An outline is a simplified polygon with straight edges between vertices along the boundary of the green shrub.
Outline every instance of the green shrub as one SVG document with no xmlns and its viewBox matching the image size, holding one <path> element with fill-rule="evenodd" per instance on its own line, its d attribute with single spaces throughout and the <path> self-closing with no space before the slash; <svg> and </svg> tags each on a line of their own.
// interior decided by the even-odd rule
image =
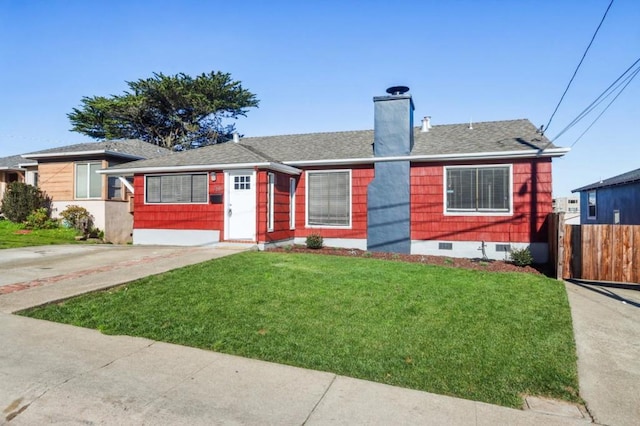
<svg viewBox="0 0 640 426">
<path fill-rule="evenodd" d="M 316 233 L 313 233 L 306 237 L 306 247 L 310 249 L 321 249 L 323 246 L 323 238 L 320 234 Z"/>
<path fill-rule="evenodd" d="M 34 186 L 19 182 L 13 182 L 8 185 L 1 203 L 0 209 L 5 217 L 11 221 L 17 223 L 21 223 L 25 222 L 30 214 L 39 209 L 43 208 L 47 210 L 47 216 L 50 216 L 51 206 L 51 198 Z"/>
<path fill-rule="evenodd" d="M 59 227 L 58 222 L 50 218 L 50 211 L 45 208 L 40 208 L 28 215 L 24 223 L 26 229 L 30 229 L 34 230 L 41 229 L 54 229 Z"/>
<path fill-rule="evenodd" d="M 88 236 L 93 229 L 94 218 L 85 208 L 75 205 L 68 205 L 66 209 L 60 213 L 66 226 L 73 228 L 84 234 L 82 235 Z"/>
<path fill-rule="evenodd" d="M 512 263 L 518 266 L 522 267 L 531 265 L 533 262 L 533 258 L 529 249 L 529 248 L 518 249 L 516 248 L 512 248 L 510 254 L 510 259 Z"/>
</svg>

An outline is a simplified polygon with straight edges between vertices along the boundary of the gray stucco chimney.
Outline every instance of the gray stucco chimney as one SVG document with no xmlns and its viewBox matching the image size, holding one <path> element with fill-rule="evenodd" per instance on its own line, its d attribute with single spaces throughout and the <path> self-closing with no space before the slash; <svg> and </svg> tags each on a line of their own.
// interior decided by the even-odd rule
<svg viewBox="0 0 640 426">
<path fill-rule="evenodd" d="M 411 248 L 410 227 L 410 163 L 407 159 L 398 161 L 377 161 L 374 166 L 375 176 L 369 185 L 367 195 L 368 213 L 367 250 L 372 251 L 410 253 Z M 413 115 L 414 107 L 411 96 L 405 93 L 410 89 L 404 86 L 395 86 L 387 89 L 388 96 L 374 97 L 374 156 L 379 158 L 388 157 L 409 156 L 413 147 Z"/>
<path fill-rule="evenodd" d="M 395 86 L 387 89 L 388 96 L 382 96 L 374 97 L 374 154 L 376 157 L 381 156 L 390 156 L 409 155 L 413 147 L 413 115 L 414 107 L 411 96 L 405 93 L 410 89 L 405 86 Z"/>
</svg>

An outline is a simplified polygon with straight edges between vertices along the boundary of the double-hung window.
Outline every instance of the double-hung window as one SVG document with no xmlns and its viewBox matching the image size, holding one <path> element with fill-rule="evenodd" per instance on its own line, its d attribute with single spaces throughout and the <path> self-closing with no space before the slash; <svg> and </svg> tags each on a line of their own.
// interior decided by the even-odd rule
<svg viewBox="0 0 640 426">
<path fill-rule="evenodd" d="M 200 203 L 206 203 L 208 195 L 207 176 L 206 172 L 196 174 L 186 174 L 154 175 L 146 176 L 145 195 L 146 203 L 170 203 L 177 204 Z"/>
<path fill-rule="evenodd" d="M 469 214 L 502 214 L 511 212 L 512 201 L 511 166 L 463 166 L 445 167 L 445 209 L 446 213 Z"/>
<path fill-rule="evenodd" d="M 308 171 L 306 175 L 307 181 L 306 189 L 307 217 L 307 226 L 313 226 L 346 227 L 351 226 L 351 170 L 341 171 Z"/>
<path fill-rule="evenodd" d="M 102 176 L 96 173 L 96 172 L 102 168 L 101 162 L 87 162 L 83 163 L 75 163 L 75 198 L 78 199 L 101 198 L 102 194 Z"/>
</svg>

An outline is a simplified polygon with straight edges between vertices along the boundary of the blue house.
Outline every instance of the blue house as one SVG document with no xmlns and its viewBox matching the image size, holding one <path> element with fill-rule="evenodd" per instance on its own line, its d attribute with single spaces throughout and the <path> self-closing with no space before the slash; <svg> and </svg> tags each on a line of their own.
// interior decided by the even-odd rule
<svg viewBox="0 0 640 426">
<path fill-rule="evenodd" d="M 581 224 L 611 224 L 640 225 L 640 168 L 632 171 L 585 186 L 572 190 L 580 193 Z"/>
</svg>

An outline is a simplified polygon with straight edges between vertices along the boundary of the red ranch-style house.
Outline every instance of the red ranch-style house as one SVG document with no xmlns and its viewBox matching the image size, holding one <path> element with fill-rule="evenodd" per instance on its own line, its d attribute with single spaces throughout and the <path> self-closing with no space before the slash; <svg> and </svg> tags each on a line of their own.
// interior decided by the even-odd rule
<svg viewBox="0 0 640 426">
<path fill-rule="evenodd" d="M 529 247 L 536 262 L 546 262 L 548 253 L 546 219 L 552 211 L 552 158 L 563 156 L 569 149 L 556 147 L 526 119 L 432 126 L 427 116 L 417 128 L 413 123 L 413 102 L 405 87 L 394 87 L 384 96 L 374 97 L 374 130 L 242 138 L 226 143 L 114 166 L 98 171 L 108 176 L 134 177 L 133 244 L 203 245 L 234 241 L 252 242 L 261 248 L 275 244 L 303 243 L 310 233 L 320 233 L 326 245 L 377 251 L 479 258 L 482 247 L 488 258 L 503 259 L 511 248 Z"/>
</svg>

